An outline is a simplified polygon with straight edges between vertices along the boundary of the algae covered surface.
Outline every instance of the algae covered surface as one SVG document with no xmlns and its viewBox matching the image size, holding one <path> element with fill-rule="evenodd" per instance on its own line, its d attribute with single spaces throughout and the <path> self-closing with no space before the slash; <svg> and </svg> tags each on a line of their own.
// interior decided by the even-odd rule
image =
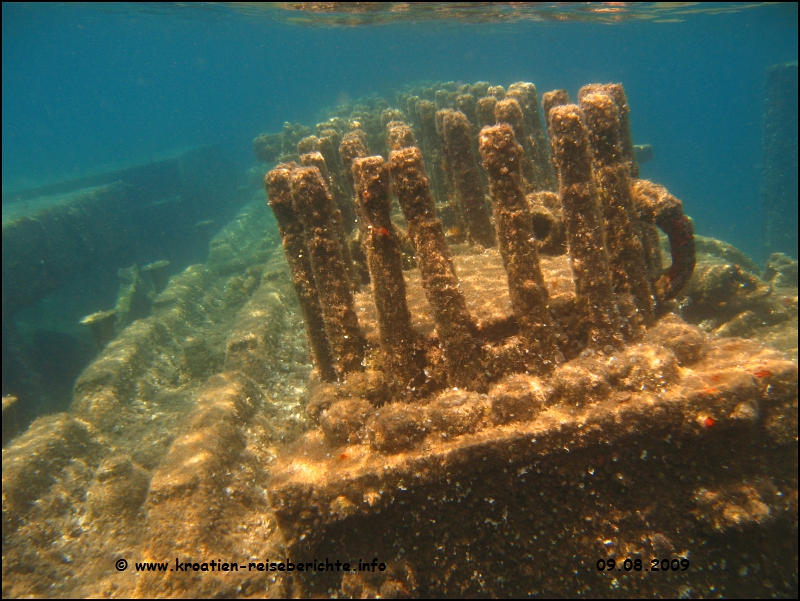
<svg viewBox="0 0 800 601">
<path fill-rule="evenodd" d="M 785 35 L 788 51 L 761 56 L 758 127 L 736 119 L 735 135 L 753 134 L 743 159 L 721 141 L 697 154 L 686 133 L 664 134 L 693 104 L 685 89 L 659 105 L 669 91 L 637 66 L 635 44 L 616 46 L 596 26 L 641 40 L 672 27 L 696 28 L 750 14 L 764 28 L 780 18 L 772 6 L 589 3 L 586 7 L 277 3 L 146 10 L 113 5 L 75 27 L 140 25 L 149 35 L 165 22 L 210 48 L 218 27 L 271 30 L 283 45 L 314 60 L 287 59 L 250 105 L 252 70 L 221 69 L 230 46 L 218 45 L 219 64 L 186 63 L 183 69 L 239 95 L 209 96 L 226 104 L 223 128 L 189 149 L 109 167 L 85 154 L 84 173 L 29 182 L 36 158 L 10 182 L 19 154 L 4 152 L 3 245 L 3 596 L 8 598 L 317 597 L 327 598 L 600 597 L 797 597 L 797 331 L 796 162 L 796 33 Z M 543 31 L 554 37 L 537 52 L 558 47 L 576 72 L 518 60 L 520 41 Z M 386 43 L 386 69 L 347 69 L 353 48 Z M 610 68 L 592 73 L 571 50 L 583 27 Z M 437 40 L 430 61 L 403 72 L 416 41 Z M 718 186 L 729 192 L 708 192 L 715 168 L 724 173 L 727 159 L 742 168 Z M 183 142 L 181 131 L 181 108 L 160 127 Z M 464 49 L 465 61 L 446 60 L 442 40 Z M 684 155 L 710 157 L 693 171 L 680 168 Z M 134 79 L 137 97 L 153 83 L 144 71 Z M 750 182 L 744 164 L 764 159 Z M 305 94 L 284 91 L 296 77 Z M 129 133 L 130 146 L 153 143 Z M 118 142 L 96 134 L 108 151 Z M 4 149 L 13 137 L 4 120 Z"/>
</svg>

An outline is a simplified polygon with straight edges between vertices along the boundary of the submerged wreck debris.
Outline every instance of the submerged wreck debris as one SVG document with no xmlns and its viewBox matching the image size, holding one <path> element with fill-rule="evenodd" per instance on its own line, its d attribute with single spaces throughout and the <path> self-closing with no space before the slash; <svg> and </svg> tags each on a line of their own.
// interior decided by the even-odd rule
<svg viewBox="0 0 800 601">
<path fill-rule="evenodd" d="M 303 222 L 306 243 L 316 284 L 329 343 L 335 359 L 342 373 L 361 369 L 364 350 L 364 344 L 354 309 L 350 282 L 333 221 L 333 203 L 321 173 L 316 167 L 299 167 L 291 171 L 292 197 Z"/>
<path fill-rule="evenodd" d="M 102 349 L 115 337 L 116 310 L 108 310 L 106 311 L 99 311 L 87 316 L 80 320 L 80 324 L 87 326 L 90 330 L 94 341 L 98 348 Z"/>
<path fill-rule="evenodd" d="M 583 317 L 589 343 L 599 348 L 621 346 L 619 311 L 612 285 L 605 231 L 596 186 L 594 181 L 589 136 L 582 112 L 577 105 L 563 105 L 552 109 L 548 117 L 553 151 L 559 175 L 559 194 L 561 198 L 570 254 L 574 275 L 577 306 Z"/>
<path fill-rule="evenodd" d="M 381 339 L 381 347 L 385 354 L 385 367 L 387 375 L 399 397 L 424 382 L 424 373 L 417 354 L 417 335 L 413 330 L 407 303 L 400 245 L 390 214 L 389 170 L 380 156 L 354 159 L 353 171 L 357 189 L 357 201 L 369 235 L 366 240 L 368 265 L 371 278 Z"/>
<path fill-rule="evenodd" d="M 445 238 L 443 226 L 436 213 L 433 197 L 429 188 L 422 153 L 418 148 L 414 147 L 390 152 L 390 170 L 392 178 L 392 189 L 401 206 L 416 253 L 425 292 L 433 313 L 443 351 L 450 384 L 476 390 L 485 388 L 485 376 L 480 364 L 480 349 L 471 332 L 472 321 L 463 295 L 459 289 L 458 281 L 450 252 Z"/>
<path fill-rule="evenodd" d="M 146 265 L 142 268 L 142 272 L 148 273 L 153 286 L 154 295 L 158 295 L 167 287 L 168 281 L 168 277 L 167 270 L 170 264 L 170 262 L 166 260 L 160 260 Z"/>
<path fill-rule="evenodd" d="M 535 85 L 529 82 L 518 82 L 510 85 L 506 97 L 517 100 L 524 116 L 527 139 L 527 145 L 530 149 L 531 157 L 534 166 L 536 179 L 539 189 L 554 191 L 557 189 L 557 182 L 556 175 L 550 160 L 547 141 L 542 125 L 539 109 L 539 97 Z"/>
<path fill-rule="evenodd" d="M 337 202 L 334 198 L 334 203 L 330 206 L 331 220 L 338 240 L 344 266 L 354 291 L 358 291 L 359 287 L 359 278 L 356 273 L 350 248 L 348 241 L 348 235 L 344 223 L 345 219 L 342 212 L 339 207 L 343 200 Z M 302 166 L 311 167 L 316 167 L 320 172 L 329 190 L 335 190 L 336 186 L 334 181 L 330 174 L 325 160 L 322 154 L 316 151 L 306 153 L 302 153 L 300 157 Z"/>
<path fill-rule="evenodd" d="M 495 109 L 498 100 L 493 96 L 486 96 L 478 99 L 476 107 L 476 116 L 478 124 L 481 128 L 487 126 L 496 124 Z"/>
<path fill-rule="evenodd" d="M 527 196 L 532 220 L 534 238 L 540 253 L 551 255 L 563 255 L 567 253 L 566 242 L 566 234 L 564 229 L 561 200 L 555 192 L 543 191 Z"/>
<path fill-rule="evenodd" d="M 410 127 L 396 120 L 401 112 L 382 109 L 381 120 L 387 131 L 386 144 L 393 191 L 402 209 L 436 327 L 433 343 L 441 352 L 427 354 L 425 370 L 435 380 L 477 391 L 485 390 L 488 382 L 526 365 L 536 373 L 547 373 L 563 355 L 556 342 L 558 326 L 571 330 L 562 345 L 589 345 L 598 348 L 621 345 L 619 306 L 625 307 L 624 318 L 650 324 L 653 308 L 641 243 L 634 229 L 629 180 L 626 176 L 627 162 L 616 165 L 619 182 L 608 194 L 618 195 L 628 186 L 627 222 L 619 224 L 597 212 L 599 200 L 589 195 L 580 208 L 565 210 L 568 233 L 585 246 L 574 243 L 570 247 L 577 285 L 579 317 L 570 314 L 569 323 L 554 325 L 533 233 L 532 200 L 526 199 L 521 185 L 539 188 L 551 162 L 548 154 L 534 170 L 533 133 L 530 101 L 536 91 L 521 84 L 510 89 L 515 97 L 504 98 L 496 120 L 514 124 L 483 136 L 483 157 L 490 181 L 501 253 L 508 273 L 512 317 L 479 323 L 467 308 L 423 161 L 423 154 Z M 376 241 L 394 242 L 397 234 L 388 205 L 377 214 L 373 205 L 382 196 L 381 187 L 371 190 L 369 180 L 388 185 L 388 176 L 369 175 L 370 169 L 378 169 L 375 159 L 366 162 L 368 133 L 361 128 L 372 121 L 361 114 L 352 131 L 344 135 L 340 148 L 346 178 L 352 183 L 361 200 L 355 204 L 361 240 L 371 272 L 380 274 L 383 281 L 372 286 L 379 309 L 379 335 L 386 353 L 384 365 L 388 381 L 420 382 L 416 359 L 407 361 L 415 373 L 397 373 L 398 356 L 420 357 L 403 305 L 399 288 L 387 286 L 387 270 L 396 281 L 402 275 L 387 249 L 378 249 Z M 435 118 L 428 143 L 446 156 L 448 189 L 456 189 L 460 219 L 469 240 L 484 246 L 494 245 L 495 237 L 481 189 L 481 180 L 472 153 L 471 126 L 465 114 L 445 107 L 434 113 L 422 100 L 413 103 L 422 122 Z M 331 294 L 327 304 L 320 294 L 326 334 L 340 365 L 344 359 L 331 337 L 359 345 L 355 317 L 344 294 Z M 613 283 L 605 251 L 605 227 L 614 228 L 616 235 L 636 250 L 618 259 L 623 266 Z M 330 278 L 331 269 L 314 266 L 324 259 L 314 259 L 319 236 L 330 229 L 321 220 L 313 224 L 301 210 L 315 280 Z M 585 193 L 596 195 L 587 133 L 581 149 Z M 326 173 L 325 158 L 314 152 L 304 154 L 304 162 Z M 438 107 L 452 101 L 471 106 L 465 96 L 448 94 L 437 95 Z M 647 292 L 639 294 L 640 308 L 626 298 L 637 284 Z M 317 148 L 316 138 L 306 138 L 299 151 Z M 347 334 L 337 321 L 339 315 L 350 315 Z M 357 368 L 354 358 L 340 368 L 340 374 Z M 527 142 L 527 150 L 518 143 L 514 127 Z M 512 338 L 497 337 L 496 332 L 505 328 Z M 332 258 L 335 240 L 325 242 Z M 338 238 L 339 255 L 345 243 L 340 231 Z M 527 156 L 528 178 L 520 172 Z M 399 333 L 391 331 L 391 323 L 401 324 Z M 615 112 L 609 127 L 619 127 Z M 584 229 L 570 230 L 569 223 L 580 224 Z M 323 178 L 322 185 L 333 186 L 331 178 Z M 394 349 L 402 339 L 405 351 Z M 525 115 L 516 97 L 526 105 Z M 603 182 L 602 190 L 612 187 Z M 562 305 L 564 314 L 572 312 Z"/>
<path fill-rule="evenodd" d="M 380 96 L 332 109 L 315 130 L 290 126 L 273 145 L 296 161 L 276 165 L 265 177 L 266 195 L 284 244 L 265 256 L 261 244 L 273 222 L 261 197 L 218 235 L 212 261 L 172 277 L 148 316 L 125 328 L 78 380 L 71 412 L 41 419 L 4 451 L 4 596 L 366 597 L 675 596 L 690 589 L 702 595 L 797 596 L 797 262 L 774 255 L 763 277 L 731 247 L 695 238 L 680 203 L 661 186 L 634 178 L 635 156 L 625 154 L 627 102 L 620 86 L 589 86 L 572 105 L 564 92 L 542 94 L 547 137 L 532 84 L 447 83 L 410 87 L 397 94 L 395 108 Z M 638 571 L 596 570 L 596 562 L 614 557 L 643 563 L 687 560 L 692 566 L 672 579 Z M 141 561 L 197 562 L 199 569 L 123 575 L 106 562 L 122 550 Z M 756 549 L 741 564 L 764 577 L 742 578 L 742 569 L 713 569 L 735 548 Z M 236 256 L 241 270 L 219 269 L 247 226 L 254 251 Z M 344 250 L 349 244 L 356 268 L 369 271 L 369 283 L 355 293 Z M 658 230 L 663 231 L 673 261 L 663 268 Z M 211 561 L 238 562 L 240 572 L 212 570 Z M 284 570 L 269 571 L 258 563 L 284 561 Z M 34 555 L 43 566 L 33 575 L 28 562 Z"/>
<path fill-rule="evenodd" d="M 15 406 L 19 398 L 13 395 L 2 395 L 2 443 L 4 447 L 9 440 L 18 433 L 20 429 L 16 414 Z"/>
<path fill-rule="evenodd" d="M 118 276 L 121 282 L 116 304 L 114 311 L 116 316 L 116 330 L 120 331 L 135 320 L 143 318 L 150 313 L 153 300 L 153 285 L 148 286 L 140 274 L 140 270 L 135 263 L 131 267 L 118 269 Z"/>
<path fill-rule="evenodd" d="M 763 124 L 763 164 L 761 188 L 762 236 L 765 255 L 780 252 L 789 254 L 796 257 L 798 252 L 798 103 L 798 62 L 793 62 L 771 65 L 766 70 L 766 83 Z"/>
<path fill-rule="evenodd" d="M 447 151 L 448 163 L 452 171 L 452 179 L 457 193 L 459 206 L 466 229 L 466 237 L 470 242 L 487 247 L 494 246 L 496 242 L 489 212 L 484 199 L 484 193 L 478 168 L 472 151 L 471 126 L 465 114 L 459 111 L 449 111 L 443 117 L 443 130 Z"/>
<path fill-rule="evenodd" d="M 268 201 L 278 224 L 295 291 L 304 317 L 310 347 L 321 378 L 325 381 L 332 381 L 336 379 L 333 357 L 327 336 L 318 292 L 314 280 L 309 253 L 307 253 L 303 226 L 291 190 L 291 172 L 295 168 L 295 164 L 284 164 L 269 172 L 265 179 Z"/>
<path fill-rule="evenodd" d="M 496 126 L 484 128 L 480 135 L 480 149 L 489 179 L 500 251 L 507 273 L 510 299 L 513 312 L 525 342 L 526 361 L 534 371 L 543 371 L 553 367 L 558 354 L 553 323 L 548 304 L 548 294 L 541 270 L 526 198 L 520 184 L 521 174 L 518 167 L 524 150 L 515 140 L 514 132 L 509 125 L 502 123 Z"/>
<path fill-rule="evenodd" d="M 95 312 L 81 319 L 79 323 L 89 328 L 93 340 L 98 348 L 102 349 L 119 333 L 135 320 L 146 317 L 151 311 L 154 299 L 166 289 L 169 279 L 167 271 L 171 261 L 161 260 L 146 265 L 140 269 L 134 263 L 130 268 L 118 269 L 118 276 L 122 281 L 119 291 L 115 309 Z M 147 279 L 142 278 L 142 274 L 146 275 Z"/>
<path fill-rule="evenodd" d="M 784 253 L 772 253 L 769 258 L 765 269 L 761 277 L 764 281 L 770 282 L 775 286 L 781 288 L 789 288 L 798 286 L 798 261 L 793 259 Z"/>
<path fill-rule="evenodd" d="M 657 299 L 661 302 L 674 298 L 686 285 L 693 273 L 696 259 L 693 228 L 690 220 L 683 212 L 681 201 L 672 196 L 664 187 L 645 180 L 635 180 L 632 187 L 636 205 L 643 223 L 653 228 L 657 225 L 669 238 L 672 263 L 670 268 L 653 282 L 653 290 Z M 657 246 L 651 245 L 651 251 L 657 252 Z M 657 262 L 660 266 L 660 257 Z"/>
<path fill-rule="evenodd" d="M 588 86 L 579 92 L 580 106 L 569 104 L 565 93 L 545 94 L 552 158 L 531 126 L 524 86 L 486 90 L 492 96 L 469 99 L 467 89 L 438 89 L 433 101 L 414 100 L 418 115 L 436 122 L 418 126 L 423 150 L 407 124 L 389 123 L 387 143 L 388 163 L 377 155 L 353 160 L 359 214 L 364 221 L 374 300 L 357 294 L 361 326 L 376 331 L 384 357 L 378 362 L 368 347 L 364 378 L 314 389 L 308 411 L 320 427 L 307 433 L 276 468 L 269 495 L 289 548 L 315 553 L 332 546 L 345 555 L 383 554 L 406 544 L 417 551 L 404 557 L 404 566 L 416 566 L 413 580 L 420 590 L 442 594 L 518 594 L 523 575 L 511 570 L 509 583 L 474 585 L 456 568 L 458 585 L 438 580 L 425 562 L 444 568 L 459 552 L 437 559 L 422 548 L 442 548 L 449 536 L 461 537 L 471 545 L 518 512 L 516 526 L 503 532 L 520 535 L 527 527 L 517 499 L 497 493 L 535 471 L 535 482 L 553 492 L 559 464 L 572 465 L 574 486 L 606 461 L 590 459 L 604 440 L 639 445 L 638 458 L 669 455 L 679 439 L 703 459 L 703 472 L 729 453 L 725 441 L 707 438 L 710 430 L 755 428 L 764 444 L 776 450 L 790 440 L 763 411 L 795 414 L 796 365 L 754 344 L 741 346 L 711 339 L 670 312 L 670 302 L 687 285 L 695 265 L 694 233 L 679 201 L 659 186 L 636 178 L 626 99 L 621 86 Z M 470 228 L 483 223 L 466 209 L 466 202 L 479 202 L 483 177 L 489 184 L 496 249 L 482 243 L 452 252 L 445 241 L 443 221 L 448 218 L 465 227 L 469 242 L 478 243 Z M 661 527 L 677 540 L 690 519 L 720 532 L 719 510 L 687 488 L 675 502 L 690 518 L 668 510 Z M 613 506 L 626 506 L 625 492 L 646 481 L 669 497 L 671 493 L 640 470 L 632 454 L 605 492 Z M 420 272 L 402 272 L 388 186 L 400 204 Z M 563 528 L 582 511 L 591 512 L 581 529 L 598 537 L 610 523 L 576 492 L 569 502 L 585 508 L 547 526 Z M 374 590 L 365 583 L 331 577 L 323 583 L 306 580 L 307 590 Z M 747 397 L 778 371 L 784 374 L 787 395 Z M 437 193 L 426 173 L 427 147 L 448 176 Z M 774 497 L 754 488 L 748 494 L 767 509 L 747 523 L 767 525 Z M 558 235 L 566 236 L 569 264 L 562 255 L 540 258 L 538 249 L 550 234 L 549 249 L 559 248 Z M 481 121 L 478 143 L 485 175 L 474 176 L 474 129 L 466 113 Z M 656 226 L 667 235 L 673 262 L 663 270 Z M 363 528 L 379 528 L 381 535 L 367 544 L 353 533 Z M 428 533 L 423 537 L 408 513 L 424 512 Z M 389 576 L 372 586 L 409 586 L 406 571 L 398 584 Z M 771 476 L 792 480 L 790 460 Z M 589 553 L 594 544 L 577 542 L 569 552 Z M 627 549 L 640 534 L 615 537 Z M 454 193 L 459 207 L 456 218 L 446 212 Z M 526 493 L 522 506 L 541 505 L 537 497 Z M 651 553 L 664 553 L 662 538 L 655 537 Z M 449 517 L 451 511 L 473 522 L 468 527 Z M 558 193 L 552 192 L 548 172 L 558 176 Z M 501 267 L 507 274 L 502 284 L 492 281 Z M 484 513 L 473 504 L 483 497 L 489 505 Z M 457 502 L 468 499 L 471 509 L 460 509 Z M 331 449 L 323 458 L 315 449 Z M 598 484 L 584 483 L 597 493 Z"/>
<path fill-rule="evenodd" d="M 497 102 L 495 106 L 495 114 L 496 122 L 509 124 L 513 130 L 517 143 L 521 145 L 523 151 L 517 160 L 518 160 L 526 192 L 534 192 L 544 189 L 543 182 L 541 182 L 533 161 L 533 143 L 528 133 L 522 109 L 516 99 L 507 97 Z"/>
<path fill-rule="evenodd" d="M 593 172 L 604 224 L 606 248 L 608 249 L 613 288 L 617 296 L 628 295 L 632 297 L 635 313 L 626 328 L 629 339 L 638 338 L 642 327 L 651 324 L 653 319 L 654 299 L 646 263 L 639 223 L 639 216 L 634 205 L 630 171 L 630 162 L 623 153 L 619 133 L 622 129 L 621 114 L 613 96 L 603 91 L 588 93 L 581 90 L 578 95 L 589 133 L 593 159 Z"/>
<path fill-rule="evenodd" d="M 582 87 L 578 92 L 579 103 L 583 103 L 583 97 L 592 94 L 599 94 L 608 95 L 612 100 L 617 110 L 618 128 L 616 134 L 622 158 L 628 163 L 630 171 L 630 177 L 634 179 L 639 178 L 639 169 L 636 160 L 635 151 L 630 128 L 629 107 L 623 85 L 616 83 L 609 84 L 592 84 Z"/>
</svg>

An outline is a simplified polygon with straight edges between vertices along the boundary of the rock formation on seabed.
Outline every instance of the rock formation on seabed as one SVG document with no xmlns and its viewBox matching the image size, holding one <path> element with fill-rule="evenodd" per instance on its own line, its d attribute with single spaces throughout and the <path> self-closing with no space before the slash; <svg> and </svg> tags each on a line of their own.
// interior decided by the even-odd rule
<svg viewBox="0 0 800 601">
<path fill-rule="evenodd" d="M 270 140 L 282 160 L 265 178 L 267 197 L 284 247 L 236 276 L 210 265 L 178 275 L 155 301 L 154 315 L 124 331 L 77 383 L 73 412 L 39 421 L 4 452 L 4 596 L 243 596 L 428 597 L 797 595 L 797 267 L 788 257 L 775 255 L 763 275 L 731 246 L 695 235 L 680 202 L 663 187 L 638 178 L 627 99 L 621 84 L 585 86 L 573 105 L 563 90 L 544 95 L 544 125 L 536 86 L 523 82 L 504 88 L 482 83 L 408 88 L 397 95 L 396 108 L 379 98 L 333 110 L 315 133 L 295 141 L 297 127 Z M 133 568 L 141 561 L 172 562 L 165 573 Z M 306 338 L 313 368 L 297 358 L 297 346 Z M 112 565 L 120 557 L 131 563 L 123 573 Z M 175 560 L 199 565 L 176 571 Z"/>
</svg>

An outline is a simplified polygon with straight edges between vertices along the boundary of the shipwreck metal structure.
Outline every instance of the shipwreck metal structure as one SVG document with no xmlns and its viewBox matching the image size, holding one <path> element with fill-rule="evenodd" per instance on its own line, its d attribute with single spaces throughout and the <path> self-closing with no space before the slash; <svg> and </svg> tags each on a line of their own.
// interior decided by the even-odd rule
<svg viewBox="0 0 800 601">
<path fill-rule="evenodd" d="M 600 350 L 619 349 L 627 342 L 640 341 L 659 308 L 677 294 L 691 276 L 695 260 L 691 222 L 683 214 L 680 202 L 658 186 L 634 178 L 638 171 L 630 134 L 627 99 L 620 84 L 586 86 L 579 91 L 579 105 L 569 104 L 565 94 L 546 94 L 548 146 L 540 120 L 538 93 L 532 83 L 516 83 L 508 88 L 473 86 L 457 92 L 436 91 L 440 107 L 411 95 L 406 100 L 407 111 L 385 108 L 374 121 L 366 117 L 320 124 L 321 137 L 304 137 L 298 145 L 299 162 L 279 164 L 266 178 L 268 200 L 280 224 L 287 256 L 306 320 L 314 360 L 323 381 L 345 380 L 348 373 L 364 370 L 365 340 L 359 332 L 352 291 L 358 288 L 355 274 L 366 269 L 372 282 L 382 358 L 378 366 L 390 391 L 386 400 L 418 397 L 449 386 L 485 392 L 493 381 L 515 372 L 543 374 L 587 348 Z M 475 249 L 498 246 L 507 277 L 511 314 L 482 322 L 470 313 L 461 290 L 446 232 Z M 573 275 L 574 295 L 552 306 L 540 265 L 539 248 L 551 229 L 564 228 Z M 406 301 L 402 254 L 403 243 L 411 246 L 435 325 L 435 334 L 426 336 L 414 330 Z M 558 216 L 537 237 L 533 216 L 546 196 L 555 196 Z M 670 238 L 672 267 L 663 270 L 656 225 Z M 368 156 L 367 142 L 377 138 L 369 124 L 386 132 L 382 155 Z M 392 198 L 397 200 L 404 219 L 392 218 Z M 354 199 L 342 191 L 342 182 L 353 188 Z M 327 159 L 312 149 L 327 147 Z M 363 256 L 361 268 L 352 262 Z"/>
</svg>

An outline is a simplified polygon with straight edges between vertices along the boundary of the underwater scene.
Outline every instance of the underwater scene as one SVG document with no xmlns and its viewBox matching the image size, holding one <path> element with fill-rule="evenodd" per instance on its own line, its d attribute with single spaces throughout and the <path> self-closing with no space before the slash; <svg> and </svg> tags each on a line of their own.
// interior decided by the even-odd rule
<svg viewBox="0 0 800 601">
<path fill-rule="evenodd" d="M 673 598 L 796 598 L 798 594 L 798 138 L 797 3 L 307 3 L 2 3 L 2 594 L 4 598 L 496 598 L 534 597 Z"/>
</svg>

